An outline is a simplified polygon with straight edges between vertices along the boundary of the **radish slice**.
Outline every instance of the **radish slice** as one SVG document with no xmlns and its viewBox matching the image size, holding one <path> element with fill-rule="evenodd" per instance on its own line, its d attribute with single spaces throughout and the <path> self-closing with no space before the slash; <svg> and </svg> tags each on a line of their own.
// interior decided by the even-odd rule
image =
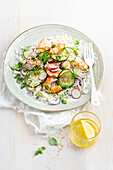
<svg viewBox="0 0 113 170">
<path fill-rule="evenodd" d="M 29 91 L 33 91 L 37 88 L 34 88 L 27 86 L 27 90 Z"/>
<path fill-rule="evenodd" d="M 39 80 L 43 80 L 47 77 L 47 73 L 45 72 L 43 72 L 39 74 Z"/>
<path fill-rule="evenodd" d="M 75 99 L 79 99 L 81 97 L 81 93 L 79 89 L 78 88 L 74 88 L 71 92 L 72 97 Z"/>
<path fill-rule="evenodd" d="M 28 64 L 24 64 L 23 67 L 24 72 L 26 69 L 26 71 L 31 70 L 31 65 L 27 63 Z"/>
<path fill-rule="evenodd" d="M 77 79 L 79 80 L 79 85 L 81 90 L 82 89 L 84 85 L 84 82 L 82 78 L 78 76 L 77 75 Z"/>
<path fill-rule="evenodd" d="M 47 68 L 50 70 L 54 70 L 58 68 L 58 65 L 55 65 L 53 62 L 52 64 L 48 64 Z"/>
<path fill-rule="evenodd" d="M 56 105 L 60 103 L 60 98 L 54 98 L 53 96 L 49 95 L 48 100 L 49 104 L 54 105 Z"/>
<path fill-rule="evenodd" d="M 34 57 L 38 56 L 36 55 L 38 54 L 34 52 L 36 51 L 31 51 L 33 52 L 29 52 L 31 53 L 27 56 L 29 57 L 33 56 Z"/>
<path fill-rule="evenodd" d="M 66 69 L 70 69 L 71 65 L 72 64 L 68 61 L 64 61 L 64 63 L 63 61 L 61 66 L 65 68 Z"/>
</svg>

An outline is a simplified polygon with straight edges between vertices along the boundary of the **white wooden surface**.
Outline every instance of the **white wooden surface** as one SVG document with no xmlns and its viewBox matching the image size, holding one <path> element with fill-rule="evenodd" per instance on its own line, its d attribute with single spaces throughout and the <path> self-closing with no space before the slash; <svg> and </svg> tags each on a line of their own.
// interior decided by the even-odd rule
<svg viewBox="0 0 113 170">
<path fill-rule="evenodd" d="M 92 111 L 97 114 L 100 118 L 102 123 L 102 129 L 100 138 L 96 144 L 88 148 L 79 148 L 74 146 L 71 142 L 69 136 L 69 127 L 66 127 L 63 131 L 65 138 L 61 139 L 62 133 L 58 139 L 59 142 L 64 145 L 62 150 L 58 153 L 58 148 L 49 146 L 48 142 L 41 134 L 35 135 L 33 129 L 29 126 L 25 124 L 24 117 L 22 113 L 18 113 L 13 110 L 1 109 L 0 112 L 0 170 L 44 170 L 48 169 L 53 170 L 113 170 L 113 69 L 112 67 L 113 59 L 113 0 L 97 0 L 93 1 L 88 0 L 82 1 L 84 0 L 59 0 L 55 1 L 51 0 L 34 0 L 30 1 L 26 0 L 0 0 L 0 57 L 3 53 L 7 49 L 9 45 L 16 36 L 27 29 L 38 25 L 50 23 L 54 23 L 63 24 L 74 27 L 87 35 L 97 44 L 101 51 L 104 59 L 105 66 L 105 70 L 104 79 L 100 90 L 103 96 L 103 100 L 102 105 L 96 108 L 89 106 L 88 110 Z M 33 157 L 33 154 L 36 149 L 43 145 L 48 149 L 45 150 L 43 155 L 40 155 L 36 157 Z"/>
</svg>

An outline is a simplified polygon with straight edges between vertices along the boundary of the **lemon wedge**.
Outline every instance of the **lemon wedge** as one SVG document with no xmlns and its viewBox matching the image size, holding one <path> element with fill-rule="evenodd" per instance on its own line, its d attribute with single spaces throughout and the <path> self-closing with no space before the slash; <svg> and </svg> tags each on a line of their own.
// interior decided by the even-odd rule
<svg viewBox="0 0 113 170">
<path fill-rule="evenodd" d="M 81 120 L 82 126 L 84 130 L 85 134 L 88 139 L 94 137 L 95 136 L 95 132 L 92 126 L 87 122 L 83 120 Z"/>
</svg>

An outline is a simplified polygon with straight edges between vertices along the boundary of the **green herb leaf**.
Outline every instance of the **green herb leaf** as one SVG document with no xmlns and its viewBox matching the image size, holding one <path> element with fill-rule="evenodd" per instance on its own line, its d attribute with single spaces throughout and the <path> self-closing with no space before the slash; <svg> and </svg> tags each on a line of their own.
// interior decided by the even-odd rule
<svg viewBox="0 0 113 170">
<path fill-rule="evenodd" d="M 37 92 L 36 95 L 40 97 L 44 96 L 43 95 L 41 92 Z"/>
<path fill-rule="evenodd" d="M 62 94 L 60 98 L 61 98 L 62 101 L 64 99 L 64 95 Z"/>
<path fill-rule="evenodd" d="M 73 73 L 75 74 L 73 74 L 74 78 L 77 78 L 77 74 Z"/>
<path fill-rule="evenodd" d="M 34 154 L 34 156 L 37 156 L 39 154 L 43 154 L 43 152 L 42 151 L 46 149 L 43 145 L 42 147 L 37 150 Z"/>
<path fill-rule="evenodd" d="M 23 82 L 20 87 L 22 89 L 26 86 L 25 82 L 24 84 Z"/>
<path fill-rule="evenodd" d="M 18 64 L 16 64 L 17 69 L 18 68 L 22 68 L 23 64 L 22 62 L 18 62 Z"/>
<path fill-rule="evenodd" d="M 50 95 L 54 97 L 55 95 L 55 94 L 54 92 L 53 94 Z"/>
<path fill-rule="evenodd" d="M 77 40 L 75 40 L 75 44 L 77 44 L 78 46 L 79 42 L 78 40 Z"/>
<path fill-rule="evenodd" d="M 34 72 L 35 76 L 36 75 L 40 73 L 40 71 L 36 70 Z"/>
<path fill-rule="evenodd" d="M 51 136 L 49 141 L 50 145 L 54 146 L 58 146 L 58 143 L 56 139 L 55 138 L 51 138 Z"/>
<path fill-rule="evenodd" d="M 57 45 L 54 44 L 54 46 L 53 44 L 51 48 L 53 48 Z"/>
<path fill-rule="evenodd" d="M 23 80 L 23 78 L 22 77 L 18 77 L 16 81 L 16 82 L 20 84 Z"/>
<path fill-rule="evenodd" d="M 29 51 L 30 46 L 26 47 L 28 46 L 25 46 L 25 51 Z"/>
<path fill-rule="evenodd" d="M 67 104 L 67 101 L 63 99 L 62 102 L 63 104 Z"/>
<path fill-rule="evenodd" d="M 43 65 L 43 62 L 40 62 L 39 65 Z"/>
<path fill-rule="evenodd" d="M 21 74 L 17 74 L 14 78 L 16 79 L 17 78 L 21 76 Z"/>
<path fill-rule="evenodd" d="M 48 90 L 49 90 L 49 86 L 47 85 L 45 85 L 45 89 Z"/>
</svg>

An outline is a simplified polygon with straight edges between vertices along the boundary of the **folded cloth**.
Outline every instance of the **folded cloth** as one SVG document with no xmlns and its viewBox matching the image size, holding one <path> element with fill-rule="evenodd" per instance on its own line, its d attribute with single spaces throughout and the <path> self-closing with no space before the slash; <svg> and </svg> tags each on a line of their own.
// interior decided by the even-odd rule
<svg viewBox="0 0 113 170">
<path fill-rule="evenodd" d="M 36 134 L 37 132 L 42 133 L 46 133 L 48 134 L 53 133 L 66 126 L 67 125 L 69 125 L 73 116 L 80 111 L 85 109 L 90 102 L 89 102 L 83 106 L 80 107 L 75 109 L 66 111 L 58 112 L 49 112 L 51 113 L 41 111 L 37 109 L 32 108 L 18 100 L 18 99 L 11 94 L 6 85 L 4 81 L 3 70 L 3 62 L 4 60 L 2 58 L 2 62 L 0 62 L 0 99 L 0 107 L 3 108 L 10 108 L 17 109 L 18 112 L 22 112 L 24 113 L 25 121 L 28 124 L 34 127 Z"/>
</svg>

